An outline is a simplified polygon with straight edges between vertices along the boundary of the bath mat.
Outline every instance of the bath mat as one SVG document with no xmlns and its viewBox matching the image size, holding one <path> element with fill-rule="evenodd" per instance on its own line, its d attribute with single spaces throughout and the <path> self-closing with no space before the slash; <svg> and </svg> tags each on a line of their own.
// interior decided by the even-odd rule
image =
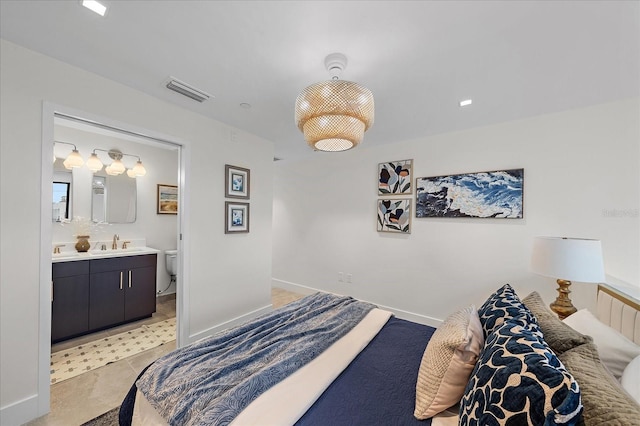
<svg viewBox="0 0 640 426">
<path fill-rule="evenodd" d="M 68 349 L 51 354 L 50 383 L 54 384 L 79 375 L 105 365 L 159 346 L 165 343 L 175 340 L 176 321 L 174 317 L 160 322 L 144 325 L 139 328 Z"/>
</svg>

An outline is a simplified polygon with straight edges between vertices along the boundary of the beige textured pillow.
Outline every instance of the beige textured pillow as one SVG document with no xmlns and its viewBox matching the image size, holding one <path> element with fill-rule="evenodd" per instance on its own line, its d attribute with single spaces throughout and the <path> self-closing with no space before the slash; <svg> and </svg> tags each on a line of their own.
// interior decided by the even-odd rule
<svg viewBox="0 0 640 426">
<path fill-rule="evenodd" d="M 557 355 L 573 348 L 593 341 L 591 337 L 583 334 L 575 330 L 560 320 L 555 313 L 550 310 L 540 296 L 539 293 L 534 291 L 522 300 L 524 304 L 533 314 L 536 318 L 545 340 L 550 347 Z"/>
<path fill-rule="evenodd" d="M 463 395 L 465 387 L 484 344 L 484 335 L 476 308 L 472 305 L 450 315 L 431 337 L 423 355 L 416 384 L 416 401 L 414 415 L 417 419 L 426 419 L 432 417 L 459 402 Z"/>
</svg>

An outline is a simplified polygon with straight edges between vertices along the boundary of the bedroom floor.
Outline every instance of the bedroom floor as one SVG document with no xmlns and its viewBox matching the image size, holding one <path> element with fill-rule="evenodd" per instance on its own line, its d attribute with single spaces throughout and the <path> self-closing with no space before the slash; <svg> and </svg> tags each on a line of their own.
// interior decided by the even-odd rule
<svg viewBox="0 0 640 426">
<path fill-rule="evenodd" d="M 68 426 L 79 425 L 119 405 L 135 379 L 141 370 L 152 361 L 175 349 L 175 340 L 169 343 L 96 369 L 51 386 L 51 412 L 26 424 L 29 426 Z M 158 299 L 157 311 L 151 318 L 123 326 L 53 345 L 51 350 L 54 352 L 123 332 L 143 325 L 165 320 L 175 316 L 175 294 Z M 272 305 L 276 308 L 305 296 L 278 288 L 272 288 Z"/>
</svg>

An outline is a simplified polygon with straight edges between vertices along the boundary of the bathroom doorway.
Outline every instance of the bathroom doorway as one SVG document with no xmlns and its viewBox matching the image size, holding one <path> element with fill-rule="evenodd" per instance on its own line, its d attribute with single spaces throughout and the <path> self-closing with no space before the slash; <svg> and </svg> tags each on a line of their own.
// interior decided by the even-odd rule
<svg viewBox="0 0 640 426">
<path fill-rule="evenodd" d="M 42 221 L 43 246 L 49 240 L 49 250 L 41 249 L 41 276 L 46 277 L 51 270 L 51 248 L 56 240 L 69 231 L 52 221 L 51 211 L 47 214 L 47 203 L 51 206 L 51 191 L 45 190 L 47 177 L 52 176 L 53 166 L 50 160 L 47 164 L 44 158 L 52 158 L 53 146 L 52 141 L 60 139 L 64 142 L 78 142 L 84 138 L 73 140 L 75 135 L 95 134 L 97 142 L 91 147 L 78 148 L 86 161 L 90 154 L 87 150 L 120 148 L 122 152 L 140 157 L 144 162 L 149 180 L 138 193 L 139 208 L 135 216 L 139 226 L 134 225 L 135 221 L 128 224 L 106 224 L 105 234 L 121 234 L 124 239 L 146 236 L 159 229 L 175 229 L 169 237 L 154 236 L 151 240 L 147 237 L 148 247 L 159 246 L 157 271 L 159 300 L 157 314 L 171 317 L 173 308 L 176 340 L 179 346 L 181 324 L 183 292 L 186 284 L 182 267 L 182 220 L 184 211 L 188 208 L 184 200 L 185 160 L 188 149 L 184 143 L 177 142 L 157 133 L 56 105 L 45 104 L 43 116 L 43 162 Z M 51 307 L 49 298 L 50 288 L 46 279 L 41 284 L 41 297 L 40 310 L 40 352 L 39 394 L 48 396 L 42 401 L 51 404 L 49 365 L 52 345 L 48 331 L 51 327 Z M 180 209 L 173 217 L 156 214 L 156 190 L 150 190 L 158 184 L 176 186 Z M 165 250 L 178 249 L 178 269 L 174 282 L 165 269 Z M 71 217 L 91 217 L 93 207 L 89 201 L 71 207 Z M 91 184 L 78 180 L 72 203 L 79 200 L 81 191 L 91 192 Z M 174 160 L 167 163 L 167 155 L 154 155 L 153 152 L 169 152 L 173 153 Z M 100 394 L 96 387 L 101 385 L 99 379 L 90 391 Z M 154 166 L 151 160 L 157 158 L 166 158 Z M 155 225 L 144 224 L 145 216 Z M 87 171 L 83 175 L 78 173 L 78 179 L 86 177 Z M 172 168 L 171 176 L 167 178 L 167 170 Z M 164 173 L 157 173 L 161 168 Z M 70 222 L 67 227 L 74 227 Z M 73 189 L 73 177 L 71 183 Z"/>
</svg>

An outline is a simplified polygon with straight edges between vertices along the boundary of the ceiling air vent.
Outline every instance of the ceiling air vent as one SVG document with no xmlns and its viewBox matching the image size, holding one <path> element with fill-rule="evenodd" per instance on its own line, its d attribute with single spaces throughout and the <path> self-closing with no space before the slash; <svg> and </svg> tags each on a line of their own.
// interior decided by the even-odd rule
<svg viewBox="0 0 640 426">
<path fill-rule="evenodd" d="M 195 88 L 171 76 L 166 83 L 167 88 L 190 98 L 199 102 L 203 102 L 213 96 L 201 90 Z"/>
</svg>

